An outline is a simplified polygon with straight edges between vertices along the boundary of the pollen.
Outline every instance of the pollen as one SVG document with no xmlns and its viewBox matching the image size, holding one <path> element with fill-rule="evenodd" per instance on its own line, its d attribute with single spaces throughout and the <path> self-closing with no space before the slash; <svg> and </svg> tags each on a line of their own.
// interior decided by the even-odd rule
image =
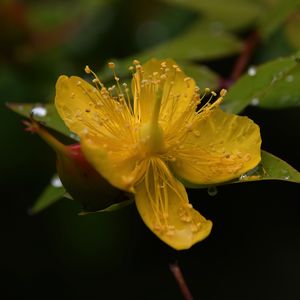
<svg viewBox="0 0 300 300">
<path fill-rule="evenodd" d="M 114 69 L 115 67 L 115 63 L 114 62 L 110 62 L 109 61 L 108 66 L 110 69 Z"/>
</svg>

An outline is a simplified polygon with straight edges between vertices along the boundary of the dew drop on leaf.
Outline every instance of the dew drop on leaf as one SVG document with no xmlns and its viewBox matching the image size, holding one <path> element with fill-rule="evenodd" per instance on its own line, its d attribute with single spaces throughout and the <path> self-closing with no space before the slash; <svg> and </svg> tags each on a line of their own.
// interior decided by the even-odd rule
<svg viewBox="0 0 300 300">
<path fill-rule="evenodd" d="M 294 76 L 292 75 L 288 75 L 285 80 L 288 82 L 293 82 L 294 80 Z"/>
<path fill-rule="evenodd" d="M 59 177 L 56 175 L 51 179 L 51 185 L 54 187 L 59 188 L 63 186 L 61 181 Z"/>
<path fill-rule="evenodd" d="M 256 74 L 256 68 L 252 66 L 250 67 L 249 67 L 248 71 L 247 71 L 249 76 L 255 76 Z"/>
<path fill-rule="evenodd" d="M 251 101 L 251 105 L 254 106 L 258 106 L 259 104 L 259 98 L 253 98 Z"/>
<path fill-rule="evenodd" d="M 218 192 L 217 187 L 213 186 L 209 187 L 207 191 L 209 196 L 216 196 Z"/>
<path fill-rule="evenodd" d="M 32 114 L 37 117 L 45 117 L 47 114 L 47 109 L 41 106 L 37 106 L 35 107 L 31 110 L 31 112 Z"/>
</svg>

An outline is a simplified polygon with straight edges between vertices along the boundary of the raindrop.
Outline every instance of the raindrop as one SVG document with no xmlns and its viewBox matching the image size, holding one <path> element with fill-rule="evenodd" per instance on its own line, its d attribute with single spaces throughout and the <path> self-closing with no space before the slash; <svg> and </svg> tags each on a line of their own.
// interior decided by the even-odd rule
<svg viewBox="0 0 300 300">
<path fill-rule="evenodd" d="M 251 101 L 251 105 L 254 106 L 258 106 L 260 101 L 259 102 L 259 98 L 253 98 Z"/>
<path fill-rule="evenodd" d="M 293 82 L 294 80 L 294 76 L 292 75 L 288 75 L 285 80 L 288 82 Z"/>
<path fill-rule="evenodd" d="M 59 175 L 55 175 L 51 180 L 51 185 L 56 188 L 59 188 L 63 186 L 63 185 L 59 177 L 57 176 Z"/>
<path fill-rule="evenodd" d="M 239 177 L 239 181 L 246 181 L 248 179 L 248 175 L 246 174 L 244 174 Z"/>
<path fill-rule="evenodd" d="M 290 178 L 290 174 L 288 170 L 284 169 L 281 170 L 282 178 L 285 180 L 289 180 Z"/>
<path fill-rule="evenodd" d="M 79 137 L 74 133 L 72 132 L 69 134 L 70 138 L 71 138 L 75 140 L 79 141 Z"/>
<path fill-rule="evenodd" d="M 247 71 L 249 76 L 255 76 L 256 74 L 256 68 L 254 66 L 250 66 L 252 67 L 249 67 L 248 71 Z"/>
<path fill-rule="evenodd" d="M 217 187 L 213 186 L 209 187 L 207 191 L 209 196 L 216 196 L 218 192 Z"/>
<path fill-rule="evenodd" d="M 47 114 L 47 109 L 41 106 L 38 106 L 34 107 L 31 111 L 31 112 L 34 116 L 41 117 L 45 117 Z"/>
</svg>

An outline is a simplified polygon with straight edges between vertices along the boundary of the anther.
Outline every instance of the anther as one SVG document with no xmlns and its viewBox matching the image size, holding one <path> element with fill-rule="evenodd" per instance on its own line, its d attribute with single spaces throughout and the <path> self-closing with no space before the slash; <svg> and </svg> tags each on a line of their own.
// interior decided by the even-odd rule
<svg viewBox="0 0 300 300">
<path fill-rule="evenodd" d="M 166 62 L 162 62 L 161 65 L 162 68 L 166 68 L 167 66 Z"/>
<path fill-rule="evenodd" d="M 115 67 L 115 63 L 111 62 L 110 63 L 109 61 L 108 66 L 110 69 L 114 69 Z"/>
<path fill-rule="evenodd" d="M 84 70 L 85 70 L 86 73 L 89 74 L 91 73 L 91 70 L 88 65 L 86 65 Z"/>
<path fill-rule="evenodd" d="M 222 89 L 220 92 L 220 96 L 223 97 L 224 97 L 227 92 L 227 90 L 226 89 Z"/>
<path fill-rule="evenodd" d="M 139 61 L 135 59 L 134 61 L 133 59 L 133 64 L 135 65 L 139 65 L 141 63 Z"/>
<path fill-rule="evenodd" d="M 211 93 L 213 96 L 217 96 L 217 94 L 213 91 L 211 91 Z"/>
</svg>

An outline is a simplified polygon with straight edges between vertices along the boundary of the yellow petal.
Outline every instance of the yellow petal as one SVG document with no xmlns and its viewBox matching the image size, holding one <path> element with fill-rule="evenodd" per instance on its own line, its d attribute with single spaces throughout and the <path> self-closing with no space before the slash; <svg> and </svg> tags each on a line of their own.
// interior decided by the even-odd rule
<svg viewBox="0 0 300 300">
<path fill-rule="evenodd" d="M 97 121 L 94 115 L 90 113 L 90 109 L 95 109 L 97 99 L 97 95 L 93 91 L 94 87 L 89 84 L 81 78 L 74 76 L 70 77 L 64 76 L 60 76 L 56 84 L 56 90 L 55 105 L 57 110 L 59 114 L 66 124 L 71 131 L 79 135 L 88 128 L 90 130 L 95 131 L 97 127 Z"/>
<path fill-rule="evenodd" d="M 208 236 L 212 227 L 211 221 L 207 220 L 189 205 L 187 194 L 184 187 L 179 181 L 174 178 L 163 161 L 157 158 L 151 158 L 148 162 L 148 167 L 145 175 L 142 181 L 136 186 L 135 191 L 136 206 L 144 222 L 150 229 L 155 234 L 163 241 L 175 249 L 180 250 L 189 248 L 194 244 L 202 240 Z"/>
<path fill-rule="evenodd" d="M 176 161 L 172 164 L 172 168 L 179 178 L 195 184 L 214 184 L 224 182 L 238 177 L 256 166 L 261 161 L 260 150 L 261 140 L 259 127 L 249 118 L 225 113 L 221 109 L 217 108 L 208 116 L 197 121 L 192 130 L 187 136 L 183 144 L 178 147 L 174 154 Z"/>
<path fill-rule="evenodd" d="M 120 189 L 132 192 L 133 190 L 133 186 L 145 171 L 143 161 L 136 149 L 134 144 L 122 143 L 122 140 L 104 138 L 87 134 L 81 137 L 81 148 L 86 158 L 93 167 L 106 179 L 114 186 Z"/>
<path fill-rule="evenodd" d="M 145 63 L 140 70 L 137 70 L 132 82 L 132 86 L 135 104 L 135 111 L 137 115 L 140 115 L 141 122 L 145 123 L 149 121 L 152 115 L 158 97 L 161 102 L 161 106 L 159 119 L 162 124 L 170 127 L 172 123 L 176 121 L 188 107 L 195 92 L 195 83 L 193 79 L 187 77 L 183 71 L 177 66 L 176 62 L 170 59 L 160 60 L 152 59 Z"/>
<path fill-rule="evenodd" d="M 55 105 L 59 114 L 71 131 L 75 133 L 80 137 L 88 132 L 95 135 L 101 134 L 107 136 L 121 136 L 131 142 L 132 136 L 131 126 L 134 121 L 124 101 L 122 102 L 115 101 L 109 94 L 105 87 L 101 89 L 94 87 L 79 77 L 74 76 L 70 77 L 64 76 L 60 76 L 56 84 L 56 90 Z"/>
</svg>

